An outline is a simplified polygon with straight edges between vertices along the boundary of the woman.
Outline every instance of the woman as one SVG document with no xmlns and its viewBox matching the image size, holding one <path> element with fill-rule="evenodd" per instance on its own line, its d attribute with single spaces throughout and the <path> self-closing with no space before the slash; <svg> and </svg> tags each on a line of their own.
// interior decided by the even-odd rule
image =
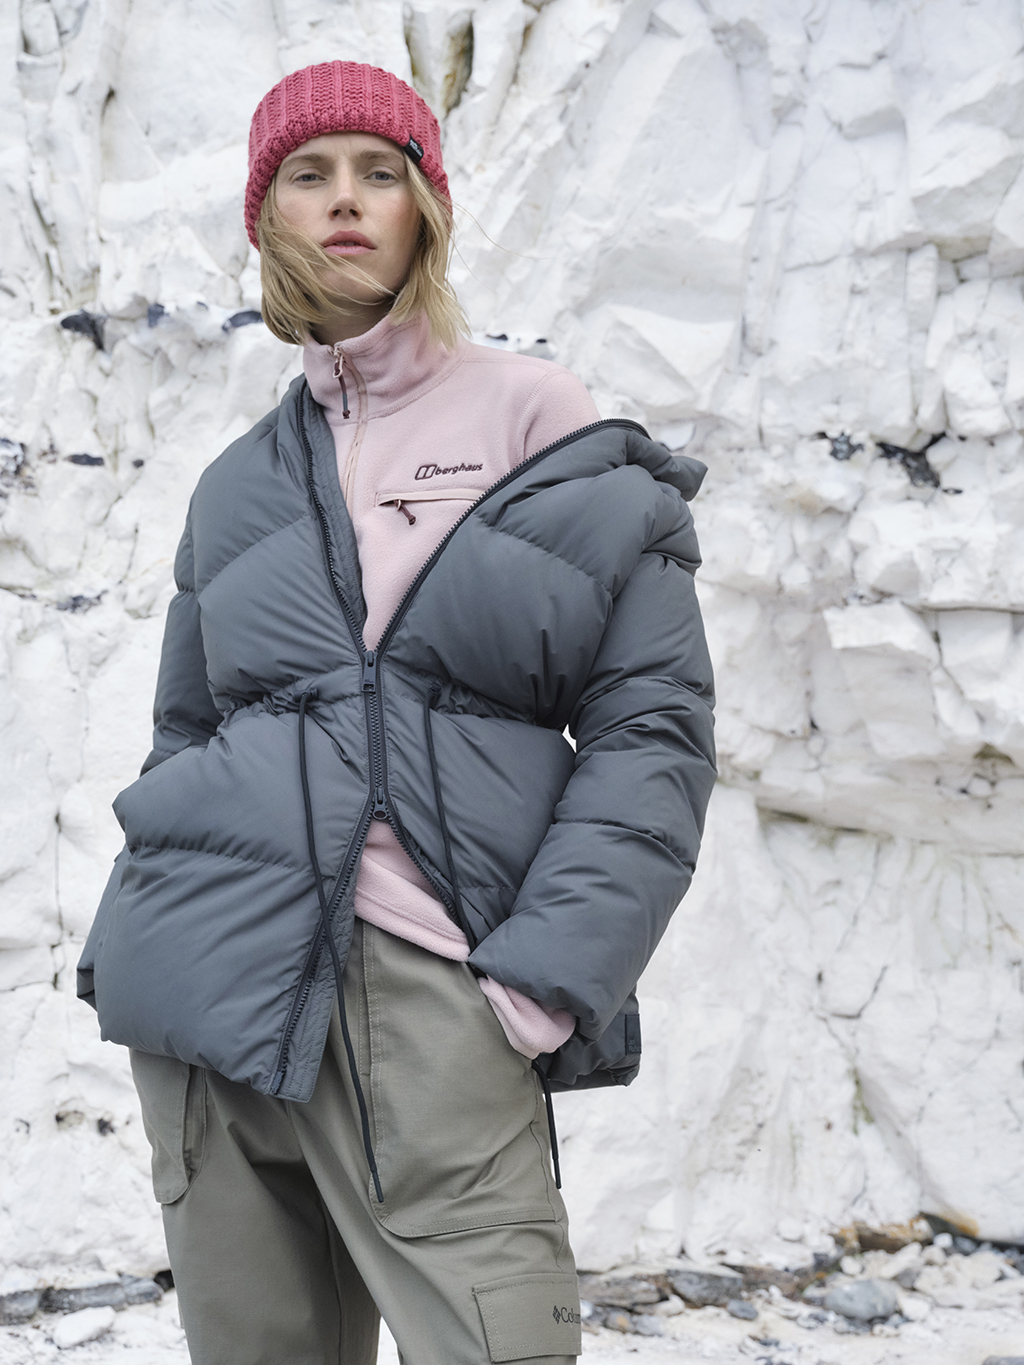
<svg viewBox="0 0 1024 1365">
<path fill-rule="evenodd" d="M 452 218 L 436 120 L 409 86 L 377 68 L 335 61 L 289 75 L 264 98 L 253 117 L 245 222 L 261 253 L 265 320 L 278 336 L 304 345 L 304 374 L 274 411 L 207 469 L 194 495 L 178 557 L 157 691 L 155 745 L 139 780 L 114 803 L 127 837 L 81 962 L 81 994 L 97 1007 L 105 1037 L 130 1045 L 193 1365 L 374 1361 L 380 1310 L 410 1365 L 571 1360 L 581 1349 L 575 1269 L 549 1157 L 547 1089 L 631 1081 L 641 1045 L 633 987 L 690 879 L 713 775 L 710 670 L 692 583 L 699 556 L 687 507 L 704 467 L 670 455 L 631 421 L 602 422 L 580 381 L 549 362 L 470 345 L 446 275 Z"/>
</svg>

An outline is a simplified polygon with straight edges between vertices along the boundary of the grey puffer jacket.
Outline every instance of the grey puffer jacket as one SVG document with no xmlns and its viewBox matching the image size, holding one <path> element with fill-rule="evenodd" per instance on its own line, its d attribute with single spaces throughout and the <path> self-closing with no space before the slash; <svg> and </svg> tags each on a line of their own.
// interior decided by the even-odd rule
<svg viewBox="0 0 1024 1365">
<path fill-rule="evenodd" d="M 178 592 L 169 610 L 157 692 L 155 745 L 139 780 L 119 795 L 114 807 L 126 838 L 81 960 L 79 994 L 96 1006 L 104 1038 L 213 1069 L 262 1092 L 302 1101 L 311 1097 L 336 991 L 311 864 L 298 754 L 302 724 L 312 827 L 339 958 L 343 961 L 352 935 L 355 873 L 371 819 L 385 819 L 470 940 L 472 968 L 579 1018 L 577 1033 L 544 1064 L 553 1088 L 629 1082 L 639 1066 L 639 1029 L 633 989 L 691 879 L 714 775 L 711 670 L 694 589 L 699 550 L 686 500 L 698 490 L 705 467 L 656 444 L 633 422 L 612 420 L 566 437 L 517 467 L 476 502 L 423 567 L 373 652 L 362 644 L 363 603 L 354 533 L 338 483 L 333 436 L 304 380 L 297 380 L 281 405 L 206 470 L 195 492 L 176 564 Z"/>
</svg>

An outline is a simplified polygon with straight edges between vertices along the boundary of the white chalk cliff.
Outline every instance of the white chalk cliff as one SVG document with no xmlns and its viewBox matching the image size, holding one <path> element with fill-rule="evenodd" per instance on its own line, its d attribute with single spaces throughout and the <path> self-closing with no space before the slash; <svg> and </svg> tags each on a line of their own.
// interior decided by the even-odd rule
<svg viewBox="0 0 1024 1365">
<path fill-rule="evenodd" d="M 1024 535 L 1024 30 L 1017 0 L 216 0 L 20 0 L 0 12 L 0 754 L 0 1225 L 0 1293 L 49 1268 L 154 1271 L 167 1261 L 125 1051 L 99 1042 L 94 1014 L 73 998 L 74 965 L 120 837 L 109 803 L 143 758 L 172 558 L 190 492 L 203 467 L 277 401 L 299 358 L 244 313 L 259 308 L 258 266 L 240 220 L 248 119 L 260 95 L 285 72 L 324 58 L 370 60 L 414 80 L 445 120 L 445 152 L 462 225 L 455 277 L 476 329 L 554 354 L 591 387 L 604 415 L 624 414 L 710 465 L 695 511 L 705 555 L 700 588 L 718 674 L 720 775 L 698 876 L 642 985 L 645 1067 L 632 1089 L 563 1097 L 558 1106 L 579 1263 L 597 1269 L 643 1254 L 805 1262 L 837 1226 L 938 1213 L 991 1238 L 1024 1240 Z"/>
</svg>

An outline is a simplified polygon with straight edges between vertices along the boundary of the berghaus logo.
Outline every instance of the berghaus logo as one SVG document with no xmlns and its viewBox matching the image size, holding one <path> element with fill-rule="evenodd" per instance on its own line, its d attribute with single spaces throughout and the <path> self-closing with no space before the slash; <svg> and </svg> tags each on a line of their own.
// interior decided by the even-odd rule
<svg viewBox="0 0 1024 1365">
<path fill-rule="evenodd" d="M 415 480 L 419 481 L 431 478 L 438 475 L 448 475 L 466 472 L 477 472 L 482 470 L 482 464 L 471 464 L 461 463 L 457 465 L 442 467 L 434 463 L 428 463 L 420 466 L 415 473 Z"/>
</svg>

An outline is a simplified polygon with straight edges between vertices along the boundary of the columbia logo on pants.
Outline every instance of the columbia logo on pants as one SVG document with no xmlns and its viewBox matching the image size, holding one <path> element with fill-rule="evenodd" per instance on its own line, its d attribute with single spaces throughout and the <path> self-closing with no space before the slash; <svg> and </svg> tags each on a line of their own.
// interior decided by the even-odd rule
<svg viewBox="0 0 1024 1365">
<path fill-rule="evenodd" d="M 554 1321 L 566 1324 L 579 1324 L 581 1321 L 581 1316 L 579 1312 L 567 1307 L 559 1307 L 556 1305 L 553 1309 L 553 1317 Z"/>
</svg>

